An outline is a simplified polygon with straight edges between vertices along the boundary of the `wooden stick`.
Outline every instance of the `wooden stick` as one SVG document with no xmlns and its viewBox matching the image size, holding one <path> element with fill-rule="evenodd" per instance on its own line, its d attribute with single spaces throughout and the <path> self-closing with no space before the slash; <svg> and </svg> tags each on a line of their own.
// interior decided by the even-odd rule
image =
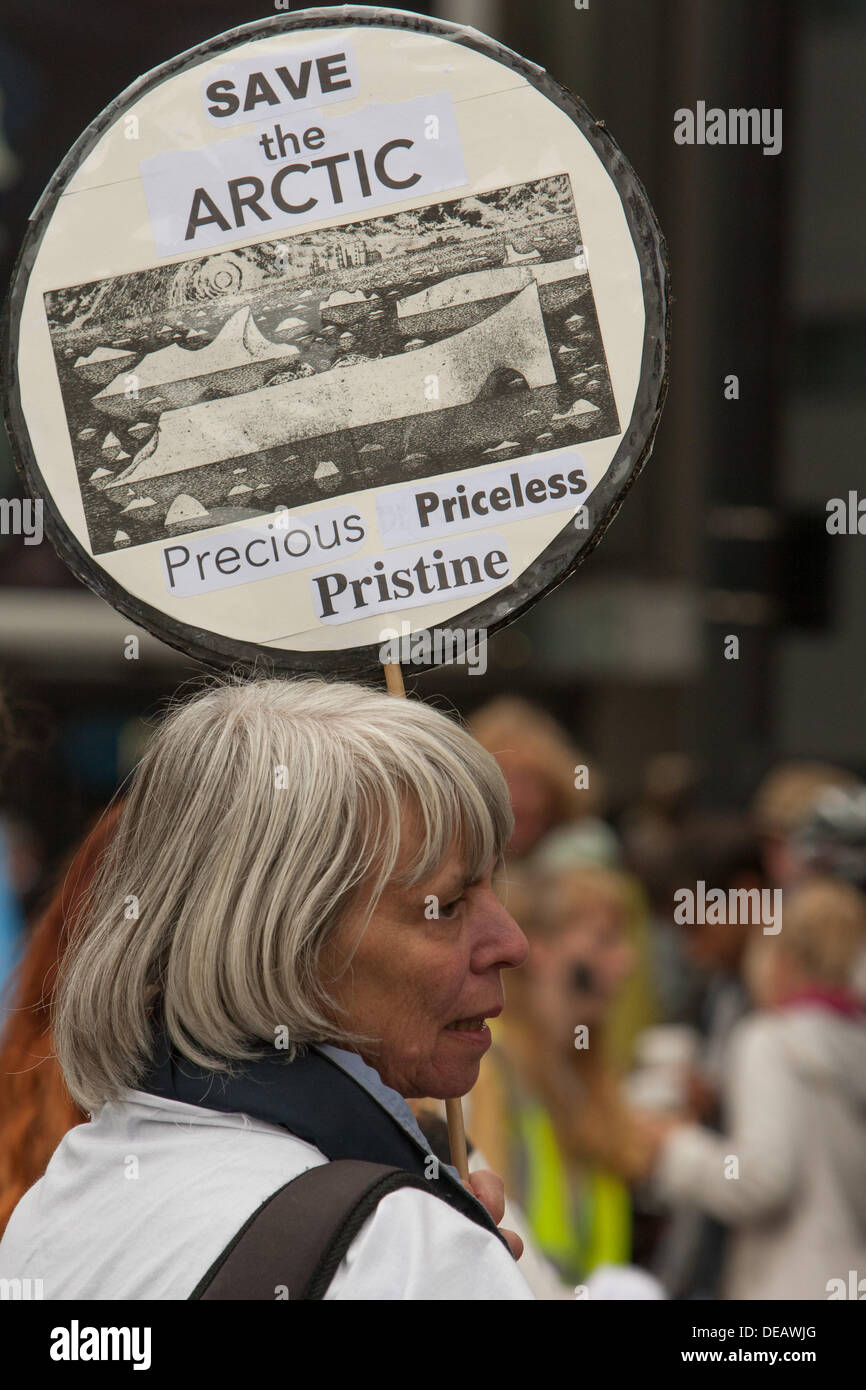
<svg viewBox="0 0 866 1390">
<path fill-rule="evenodd" d="M 453 1164 L 456 1168 L 462 1181 L 468 1185 L 469 1181 L 469 1171 L 462 1105 L 460 1096 L 445 1100 L 450 1152 Z"/>
<path fill-rule="evenodd" d="M 463 1182 L 468 1184 L 469 1174 L 465 1132 L 461 1100 L 459 1096 L 445 1100 L 451 1159 Z M 405 687 L 399 662 L 383 663 L 387 690 L 389 695 L 400 698 L 406 698 Z"/>
<path fill-rule="evenodd" d="M 393 696 L 405 698 L 406 694 L 400 662 L 384 663 L 383 666 L 388 694 Z"/>
</svg>

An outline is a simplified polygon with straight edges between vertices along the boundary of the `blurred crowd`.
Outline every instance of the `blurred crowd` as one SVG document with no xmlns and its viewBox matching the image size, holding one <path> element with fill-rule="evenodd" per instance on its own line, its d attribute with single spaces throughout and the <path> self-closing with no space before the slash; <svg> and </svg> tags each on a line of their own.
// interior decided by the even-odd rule
<svg viewBox="0 0 866 1390">
<path fill-rule="evenodd" d="M 797 1299 L 829 1297 L 851 1271 L 866 1271 L 866 787 L 848 770 L 814 762 L 789 762 L 771 769 L 745 808 L 707 808 L 696 768 L 679 753 L 652 758 L 639 795 L 625 807 L 610 804 L 601 770 L 539 706 L 504 696 L 479 709 L 469 722 L 476 737 L 498 760 L 511 790 L 515 827 L 497 889 L 531 942 L 528 963 L 505 977 L 506 1010 L 492 1025 L 493 1042 L 464 1108 L 473 1166 L 502 1173 L 510 1205 L 505 1223 L 525 1238 L 522 1272 L 541 1298 Z M 4 1029 L 0 1046 L 0 1233 L 20 1196 L 39 1177 L 62 1134 L 87 1118 L 70 1100 L 53 1056 L 50 1012 L 54 977 L 119 809 L 112 803 L 34 902 L 25 830 L 10 817 L 0 822 L 0 970 L 4 978 Z M 441 1105 L 414 1103 L 421 1127 L 441 1125 Z M 676 912 L 688 894 L 700 911 Z"/>
</svg>

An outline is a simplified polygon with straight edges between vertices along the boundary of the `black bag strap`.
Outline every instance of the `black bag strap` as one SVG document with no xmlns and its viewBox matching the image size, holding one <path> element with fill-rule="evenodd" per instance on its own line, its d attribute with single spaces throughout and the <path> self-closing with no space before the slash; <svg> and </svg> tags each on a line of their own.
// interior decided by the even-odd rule
<svg viewBox="0 0 866 1390">
<path fill-rule="evenodd" d="M 485 1229 L 489 1229 L 468 1192 L 463 1203 L 458 1193 L 397 1167 L 360 1160 L 336 1160 L 309 1169 L 269 1196 L 236 1234 L 189 1295 L 189 1300 L 275 1300 L 284 1288 L 290 1301 L 322 1300 L 353 1238 L 384 1196 L 403 1187 L 413 1187 L 447 1202 Z"/>
</svg>

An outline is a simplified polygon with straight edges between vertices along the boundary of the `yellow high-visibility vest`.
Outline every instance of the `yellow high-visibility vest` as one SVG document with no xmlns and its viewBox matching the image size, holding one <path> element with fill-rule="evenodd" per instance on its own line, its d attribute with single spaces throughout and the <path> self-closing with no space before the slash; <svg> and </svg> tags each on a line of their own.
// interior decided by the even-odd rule
<svg viewBox="0 0 866 1390">
<path fill-rule="evenodd" d="M 631 1257 L 631 1202 L 628 1188 L 619 1178 L 595 1165 L 581 1175 L 578 1193 L 570 1183 L 549 1114 L 538 1101 L 513 1097 L 510 1118 L 512 1144 L 518 1144 L 517 1166 L 523 1175 L 522 1204 L 537 1243 L 566 1279 L 580 1281 L 599 1265 L 628 1263 Z"/>
</svg>

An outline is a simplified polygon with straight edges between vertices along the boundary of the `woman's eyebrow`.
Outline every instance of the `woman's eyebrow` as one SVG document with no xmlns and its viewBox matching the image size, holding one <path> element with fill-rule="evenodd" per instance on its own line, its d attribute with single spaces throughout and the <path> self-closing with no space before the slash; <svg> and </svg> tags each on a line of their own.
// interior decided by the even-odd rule
<svg viewBox="0 0 866 1390">
<path fill-rule="evenodd" d="M 466 870 L 463 870 L 450 874 L 446 880 L 440 881 L 437 889 L 435 878 L 430 886 L 441 900 L 447 901 L 460 895 L 466 887 L 470 886 L 471 880 Z"/>
</svg>

